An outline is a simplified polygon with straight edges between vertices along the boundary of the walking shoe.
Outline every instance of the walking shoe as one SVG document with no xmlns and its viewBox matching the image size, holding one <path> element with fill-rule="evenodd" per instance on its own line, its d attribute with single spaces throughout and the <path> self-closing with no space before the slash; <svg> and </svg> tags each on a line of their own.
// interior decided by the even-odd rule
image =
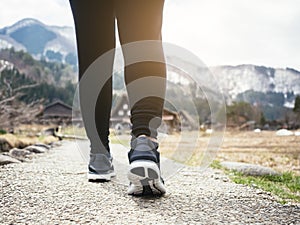
<svg viewBox="0 0 300 225">
<path fill-rule="evenodd" d="M 158 150 L 158 144 L 152 141 L 146 137 L 138 137 L 131 142 L 131 149 L 128 154 L 130 164 L 130 168 L 127 176 L 130 182 L 128 190 L 128 194 L 133 195 L 154 195 L 152 196 L 165 194 L 166 190 L 164 186 L 164 182 L 161 177 L 160 168 L 160 156 Z"/>
<path fill-rule="evenodd" d="M 109 155 L 97 153 L 98 154 L 92 154 L 91 152 L 90 156 L 90 160 L 88 168 L 88 174 L 87 176 L 89 181 L 110 181 L 112 177 L 114 177 L 116 175 L 114 171 L 114 166 L 113 168 L 112 162 L 113 158 Z"/>
</svg>

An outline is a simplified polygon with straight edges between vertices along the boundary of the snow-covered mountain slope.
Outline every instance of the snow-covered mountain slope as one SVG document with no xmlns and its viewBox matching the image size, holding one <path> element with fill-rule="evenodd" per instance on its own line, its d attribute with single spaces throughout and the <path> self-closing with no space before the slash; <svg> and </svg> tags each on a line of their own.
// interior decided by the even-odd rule
<svg viewBox="0 0 300 225">
<path fill-rule="evenodd" d="M 237 66 L 224 66 L 214 67 L 210 69 L 216 77 L 218 81 L 224 92 L 228 94 L 231 98 L 235 98 L 238 94 L 250 90 L 266 93 L 267 92 L 271 92 L 284 93 L 292 92 L 295 94 L 300 94 L 300 72 L 289 68 L 283 69 L 276 69 L 262 66 L 248 65 L 241 65 Z"/>
<path fill-rule="evenodd" d="M 263 96 L 261 94 L 269 94 L 270 96 L 274 96 L 279 93 L 284 99 L 283 105 L 287 107 L 292 108 L 294 105 L 295 96 L 300 94 L 300 72 L 290 68 L 274 68 L 262 66 L 258 66 L 249 64 L 233 66 L 217 66 L 208 68 L 196 66 L 195 64 L 181 60 L 181 62 L 177 62 L 178 66 L 181 63 L 183 68 L 188 68 L 189 71 L 193 71 L 192 79 L 200 81 L 200 84 L 206 86 L 209 90 L 214 91 L 218 90 L 217 86 L 220 88 L 228 104 L 229 104 L 233 101 L 241 99 L 241 95 L 254 96 Z M 169 70 L 170 76 L 174 73 L 184 77 L 184 74 L 175 69 L 170 67 Z M 179 79 L 177 75 L 172 77 L 176 77 L 172 80 L 177 84 Z M 172 59 L 168 61 L 179 61 L 175 57 L 175 60 Z M 193 78 L 193 76 L 198 76 L 198 79 Z M 185 85 L 181 81 L 181 85 Z M 259 98 L 257 102 L 261 102 Z M 211 77 L 214 76 L 214 79 Z"/>
<path fill-rule="evenodd" d="M 76 52 L 75 35 L 73 27 L 64 27 L 52 26 L 46 25 L 35 19 L 26 18 L 10 26 L 0 29 L 0 48 L 8 48 L 13 47 L 17 50 L 24 50 L 31 54 L 36 58 L 45 58 L 51 60 L 65 62 L 72 59 L 76 58 Z"/>
</svg>

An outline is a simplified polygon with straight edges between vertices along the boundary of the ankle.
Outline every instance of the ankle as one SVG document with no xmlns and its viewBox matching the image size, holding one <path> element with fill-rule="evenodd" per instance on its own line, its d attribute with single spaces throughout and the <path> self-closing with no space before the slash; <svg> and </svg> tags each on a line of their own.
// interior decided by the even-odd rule
<svg viewBox="0 0 300 225">
<path fill-rule="evenodd" d="M 143 134 L 138 136 L 137 135 L 137 139 L 139 137 L 145 137 L 152 141 L 156 143 L 158 143 L 157 139 Z"/>
</svg>

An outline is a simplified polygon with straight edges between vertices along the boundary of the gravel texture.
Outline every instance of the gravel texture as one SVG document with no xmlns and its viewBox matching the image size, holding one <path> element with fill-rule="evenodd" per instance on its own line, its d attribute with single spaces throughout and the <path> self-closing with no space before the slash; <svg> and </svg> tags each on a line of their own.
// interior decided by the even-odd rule
<svg viewBox="0 0 300 225">
<path fill-rule="evenodd" d="M 160 198 L 143 198 L 133 197 L 126 194 L 127 186 L 116 182 L 96 183 L 86 182 L 86 164 L 82 160 L 73 142 L 62 142 L 62 146 L 54 148 L 43 154 L 36 155 L 29 161 L 23 163 L 0 166 L 1 189 L 0 216 L 0 224 L 273 224 L 300 224 L 300 205 L 290 204 L 283 205 L 276 202 L 275 197 L 258 189 L 232 183 L 221 171 L 210 169 L 201 172 L 195 168 L 184 168 L 174 176 L 166 180 L 167 194 Z M 117 145 L 112 145 L 112 149 L 120 147 Z"/>
</svg>

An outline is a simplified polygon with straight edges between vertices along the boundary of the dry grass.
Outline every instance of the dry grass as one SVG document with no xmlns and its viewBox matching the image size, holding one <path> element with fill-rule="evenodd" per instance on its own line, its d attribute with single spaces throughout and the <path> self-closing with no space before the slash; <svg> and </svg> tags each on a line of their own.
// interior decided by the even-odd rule
<svg viewBox="0 0 300 225">
<path fill-rule="evenodd" d="M 206 164 L 213 159 L 216 159 L 220 161 L 232 161 L 252 163 L 261 165 L 273 168 L 278 171 L 291 171 L 299 175 L 300 173 L 300 136 L 276 136 L 276 131 L 263 131 L 259 133 L 255 133 L 251 131 L 232 131 L 226 130 L 221 147 L 218 151 L 211 148 L 209 153 L 206 148 L 211 140 L 211 135 L 196 131 L 177 133 L 171 135 L 160 137 L 160 149 L 162 156 L 173 159 L 180 162 L 195 166 Z M 118 135 L 112 130 L 110 139 L 112 143 L 119 143 L 129 147 L 130 134 Z M 63 128 L 63 133 L 74 133 L 73 127 Z M 84 128 L 80 128 L 75 131 L 77 135 L 84 135 Z M 214 133 L 213 136 L 218 141 L 222 139 L 219 133 Z"/>
<path fill-rule="evenodd" d="M 217 159 L 221 161 L 234 161 L 252 163 L 261 165 L 273 168 L 278 171 L 291 171 L 297 174 L 300 174 L 300 136 L 276 136 L 276 131 L 264 131 L 260 133 L 255 133 L 250 131 L 248 132 L 226 132 L 222 146 L 220 151 L 218 152 Z"/>
<path fill-rule="evenodd" d="M 0 135 L 0 139 L 1 138 L 5 139 L 11 148 L 24 148 L 27 146 L 37 143 L 43 143 L 47 144 L 58 141 L 58 138 L 51 136 L 46 136 L 40 135 L 41 131 L 52 127 L 55 127 L 55 125 L 51 126 L 50 124 L 49 126 L 34 124 L 36 125 L 23 125 L 19 126 L 14 129 L 15 134 L 4 134 Z"/>
<path fill-rule="evenodd" d="M 255 133 L 251 131 L 236 132 L 232 131 L 227 131 L 224 136 L 222 145 L 219 151 L 210 151 L 209 154 L 212 158 L 216 156 L 216 159 L 220 161 L 233 161 L 251 163 L 257 164 L 273 168 L 278 171 L 291 171 L 300 174 L 300 136 L 276 136 L 276 131 L 264 131 L 260 133 Z M 207 147 L 210 140 L 211 142 L 210 136 L 200 133 L 198 140 L 195 141 L 195 133 L 191 132 L 189 137 L 183 139 L 181 135 L 177 134 L 169 136 L 162 142 L 161 147 L 162 154 L 167 157 L 180 161 L 184 160 L 188 164 L 194 166 L 201 165 L 207 152 Z M 183 154 L 186 158 L 181 158 Z M 178 147 L 179 143 L 182 147 Z"/>
<path fill-rule="evenodd" d="M 239 132 L 235 131 L 226 131 L 224 135 L 223 141 L 219 150 L 215 150 L 214 145 L 208 150 L 208 144 L 212 141 L 211 137 L 214 137 L 216 142 L 222 139 L 221 134 L 213 134 L 213 136 L 200 132 L 192 131 L 194 132 L 177 133 L 160 138 L 160 150 L 162 156 L 193 166 L 197 166 L 206 165 L 214 159 L 221 161 L 233 161 L 251 163 L 270 167 L 278 171 L 285 172 L 291 171 L 296 174 L 300 174 L 300 136 L 276 136 L 276 131 L 263 131 L 260 133 L 255 133 L 251 131 L 243 131 Z M 120 143 L 127 146 L 130 139 L 127 134 L 119 136 L 112 133 L 111 140 L 114 143 Z"/>
<path fill-rule="evenodd" d="M 48 144 L 53 142 L 58 141 L 58 139 L 52 136 L 42 136 L 38 137 L 28 136 L 19 135 L 7 134 L 3 134 L 5 135 L 0 135 L 0 138 L 2 138 L 6 140 L 12 148 L 24 148 L 27 146 L 32 145 L 36 143 L 43 143 Z"/>
</svg>

